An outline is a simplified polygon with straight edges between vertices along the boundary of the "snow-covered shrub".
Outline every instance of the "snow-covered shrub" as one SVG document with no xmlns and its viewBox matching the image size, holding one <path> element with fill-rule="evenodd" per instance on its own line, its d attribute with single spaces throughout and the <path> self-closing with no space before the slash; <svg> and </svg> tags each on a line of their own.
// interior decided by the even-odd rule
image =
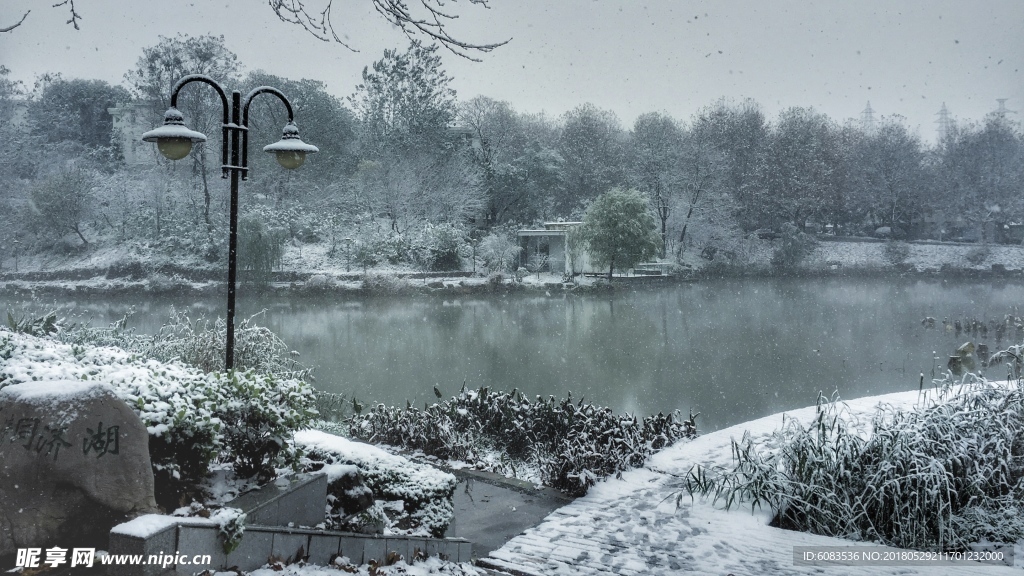
<svg viewBox="0 0 1024 576">
<path fill-rule="evenodd" d="M 969 377 L 962 382 L 945 381 L 936 396 L 908 412 L 881 405 L 872 419 L 872 434 L 865 438 L 850 430 L 840 403 L 819 397 L 816 418 L 805 426 L 791 419 L 763 446 L 753 444 L 749 438 L 733 443 L 734 468 L 726 470 L 710 470 L 697 466 L 689 472 L 684 486 L 689 493 L 710 496 L 729 505 L 768 505 L 774 514 L 773 525 L 825 535 L 880 542 L 887 545 L 924 550 L 962 550 L 977 542 L 1015 542 L 1024 536 L 1024 393 L 1019 382 L 996 383 Z"/>
<path fill-rule="evenodd" d="M 894 266 L 899 266 L 905 263 L 910 255 L 910 248 L 909 244 L 899 241 L 887 241 L 883 253 L 887 261 Z"/>
<path fill-rule="evenodd" d="M 180 495 L 193 489 L 206 475 L 212 462 L 218 458 L 233 464 L 240 473 L 253 469 L 266 472 L 272 465 L 295 465 L 298 454 L 288 439 L 291 433 L 308 425 L 313 413 L 313 395 L 311 387 L 305 381 L 236 370 L 229 378 L 222 373 L 208 373 L 177 361 L 162 361 L 119 348 L 78 343 L 67 343 L 0 330 L 0 387 L 43 380 L 95 380 L 108 383 L 119 397 L 135 410 L 150 434 L 149 445 L 156 483 L 158 503 L 176 506 Z"/>
<path fill-rule="evenodd" d="M 402 235 L 395 233 L 384 233 L 376 232 L 359 245 L 361 249 L 356 251 L 357 259 L 365 266 L 386 263 L 394 265 L 410 261 L 410 246 L 408 242 Z"/>
<path fill-rule="evenodd" d="M 376 499 L 391 502 L 402 501 L 402 506 L 386 506 L 387 510 L 400 510 L 401 514 L 392 519 L 396 523 L 391 529 L 417 534 L 426 534 L 442 537 L 454 514 L 452 499 L 457 483 L 454 476 L 423 464 L 419 464 L 376 447 L 318 431 L 308 430 L 295 434 L 295 441 L 307 451 L 305 469 L 311 471 L 319 470 L 329 465 L 344 464 L 357 466 L 365 484 L 373 491 Z"/>
<path fill-rule="evenodd" d="M 207 372 L 222 370 L 226 343 L 226 324 L 223 317 L 217 317 L 213 322 L 201 317 L 193 320 L 182 313 L 173 314 L 152 340 L 150 355 L 164 361 L 179 360 L 202 369 Z M 297 353 L 293 353 L 279 337 L 266 327 L 257 325 L 252 321 L 263 312 L 237 322 L 235 328 L 234 363 L 236 371 L 252 371 L 262 374 L 269 374 L 288 379 L 308 379 L 311 370 L 303 367 L 294 359 Z"/>
<path fill-rule="evenodd" d="M 984 263 L 989 256 L 991 251 L 989 246 L 986 244 L 981 244 L 981 245 L 973 247 L 965 254 L 965 257 L 969 263 L 975 266 L 978 266 Z"/>
<path fill-rule="evenodd" d="M 12 313 L 8 310 L 7 317 L 8 328 L 12 331 L 37 336 L 43 336 L 57 332 L 59 328 L 58 318 L 56 312 L 51 312 L 37 317 L 25 316 L 17 320 Z"/>
<path fill-rule="evenodd" d="M 497 231 L 481 239 L 477 249 L 477 254 L 483 261 L 485 266 L 492 272 L 508 272 L 517 263 L 519 254 L 523 250 L 516 242 L 514 236 L 508 231 Z"/>
<path fill-rule="evenodd" d="M 461 257 L 466 251 L 468 246 L 465 233 L 461 228 L 450 223 L 433 224 L 426 223 L 417 238 L 415 254 L 418 262 L 423 268 L 438 271 L 446 271 L 459 270 L 461 266 Z"/>
<path fill-rule="evenodd" d="M 405 408 L 377 405 L 369 413 L 353 417 L 349 432 L 355 437 L 419 450 L 444 459 L 461 460 L 486 465 L 480 458 L 484 450 L 500 450 L 513 461 L 537 463 L 543 483 L 573 495 L 584 495 L 596 480 L 641 465 L 648 456 L 680 439 L 695 437 L 696 431 L 694 419 L 684 420 L 676 414 L 649 416 L 640 421 L 634 416 L 616 414 L 609 409 L 567 399 L 557 400 L 553 397 L 529 399 L 518 392 L 492 392 L 486 387 L 474 391 L 464 389 L 452 399 L 431 405 L 421 410 L 410 405 Z"/>
<path fill-rule="evenodd" d="M 224 399 L 213 408 L 222 425 L 223 443 L 226 449 L 221 459 L 231 463 L 236 474 L 242 477 L 256 476 L 261 482 L 274 478 L 276 468 L 288 466 L 297 467 L 300 453 L 290 441 L 293 432 L 308 426 L 313 415 L 314 392 L 311 387 L 300 380 L 280 380 L 270 375 L 233 372 L 229 375 L 222 373 L 213 374 Z"/>
<path fill-rule="evenodd" d="M 362 286 L 363 290 L 372 294 L 399 294 L 409 290 L 409 283 L 403 278 L 398 277 L 392 274 L 384 274 L 369 272 L 363 275 Z"/>
<path fill-rule="evenodd" d="M 221 508 L 209 517 L 219 527 L 218 534 L 224 552 L 229 554 L 235 550 L 241 542 L 244 534 L 246 515 L 242 510 L 235 508 Z"/>
<path fill-rule="evenodd" d="M 814 249 L 816 242 L 813 237 L 803 232 L 791 223 L 784 223 L 780 230 L 780 236 L 771 258 L 772 266 L 783 269 L 795 267 L 803 261 Z"/>
</svg>

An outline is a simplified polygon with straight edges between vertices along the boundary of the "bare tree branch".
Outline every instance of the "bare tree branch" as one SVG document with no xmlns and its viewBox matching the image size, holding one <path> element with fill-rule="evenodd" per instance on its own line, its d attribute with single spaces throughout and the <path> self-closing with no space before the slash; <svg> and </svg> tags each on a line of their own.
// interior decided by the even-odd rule
<svg viewBox="0 0 1024 576">
<path fill-rule="evenodd" d="M 481 61 L 470 53 L 486 53 L 509 42 L 511 39 L 489 44 L 477 44 L 457 39 L 449 33 L 447 26 L 460 16 L 442 9 L 446 2 L 454 3 L 459 0 L 370 0 L 376 10 L 386 20 L 399 28 L 410 40 L 422 34 L 459 56 L 474 61 Z M 333 0 L 312 0 L 322 3 L 322 9 L 306 5 L 310 0 L 267 0 L 269 6 L 283 22 L 300 26 L 316 38 L 325 42 L 335 42 L 354 52 L 359 52 L 340 37 L 332 21 Z M 65 6 L 70 7 L 71 17 L 66 23 L 73 25 L 76 30 L 80 30 L 78 22 L 82 18 L 75 8 L 74 0 L 63 0 L 51 6 L 55 8 Z M 9 32 L 21 25 L 30 11 L 24 14 L 20 21 L 6 28 L 0 28 L 0 33 Z M 488 0 L 467 0 L 471 4 L 489 8 Z M 410 8 L 410 2 L 414 7 L 418 1 L 419 7 L 416 11 Z"/>
<path fill-rule="evenodd" d="M 65 24 L 72 24 L 76 30 L 80 30 L 79 26 L 77 21 L 81 19 L 81 17 L 77 12 L 74 4 L 74 0 L 64 0 L 52 5 L 54 8 L 62 6 L 69 5 L 70 9 L 71 15 L 70 19 Z"/>
<path fill-rule="evenodd" d="M 22 17 L 18 22 L 8 27 L 0 28 L 0 33 L 10 32 L 22 24 L 32 10 L 28 10 Z"/>
<path fill-rule="evenodd" d="M 471 52 L 486 53 L 507 43 L 509 40 L 491 44 L 475 44 L 457 39 L 448 32 L 447 25 L 460 16 L 441 10 L 446 1 L 453 3 L 457 0 L 418 0 L 420 7 L 417 14 L 409 7 L 409 0 L 371 0 L 376 11 L 384 17 L 387 21 L 400 28 L 405 35 L 411 39 L 421 33 L 457 55 L 476 62 L 480 60 L 470 55 Z M 307 6 L 307 0 L 268 0 L 268 3 L 282 21 L 301 26 L 315 37 L 323 41 L 334 41 L 353 51 L 357 50 L 339 38 L 331 19 L 333 0 L 326 0 L 322 11 Z M 489 9 L 488 0 L 469 0 L 469 3 Z"/>
</svg>

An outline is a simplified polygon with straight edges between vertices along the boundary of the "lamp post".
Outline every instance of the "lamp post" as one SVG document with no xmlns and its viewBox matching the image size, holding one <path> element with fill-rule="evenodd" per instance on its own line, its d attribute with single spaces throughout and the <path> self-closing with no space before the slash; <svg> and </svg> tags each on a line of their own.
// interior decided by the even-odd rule
<svg viewBox="0 0 1024 576">
<path fill-rule="evenodd" d="M 14 250 L 14 257 L 15 263 L 14 272 L 17 273 L 18 271 L 18 261 L 20 242 L 18 239 L 13 240 Z"/>
<path fill-rule="evenodd" d="M 477 238 L 472 238 L 471 241 L 472 249 L 473 271 L 473 276 L 476 277 L 476 253 L 477 245 L 479 241 Z"/>
<path fill-rule="evenodd" d="M 287 110 L 288 123 L 284 126 L 282 140 L 264 147 L 264 152 L 275 152 L 278 163 L 286 169 L 296 169 L 304 163 L 306 155 L 320 151 L 317 147 L 302 142 L 295 124 L 292 105 L 281 91 L 269 86 L 257 87 L 243 97 L 239 91 L 232 91 L 230 104 L 225 89 L 207 75 L 196 74 L 183 77 L 172 87 L 170 106 L 164 117 L 164 125 L 141 135 L 143 141 L 156 143 L 159 151 L 168 159 L 177 160 L 187 157 L 193 144 L 206 141 L 206 136 L 185 126 L 183 115 L 177 110 L 177 101 L 180 90 L 189 83 L 200 82 L 213 87 L 220 97 L 223 106 L 222 127 L 222 178 L 230 178 L 230 217 L 225 369 L 233 370 L 235 296 L 236 288 L 237 220 L 239 179 L 247 179 L 248 165 L 248 136 L 249 108 L 253 97 L 266 93 L 275 96 L 283 102 Z"/>
<path fill-rule="evenodd" d="M 350 272 L 350 252 L 351 246 L 353 242 L 353 239 L 349 237 L 342 239 L 346 246 L 346 273 Z"/>
</svg>

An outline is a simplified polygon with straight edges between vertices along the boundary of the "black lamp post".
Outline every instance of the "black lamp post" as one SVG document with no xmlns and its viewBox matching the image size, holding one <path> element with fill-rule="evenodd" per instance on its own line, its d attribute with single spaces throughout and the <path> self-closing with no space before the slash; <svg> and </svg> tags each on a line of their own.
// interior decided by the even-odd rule
<svg viewBox="0 0 1024 576">
<path fill-rule="evenodd" d="M 220 96 L 223 106 L 222 131 L 222 178 L 230 178 L 230 218 L 228 280 L 228 297 L 226 327 L 226 370 L 233 370 L 234 336 L 234 321 L 236 282 L 237 223 L 239 178 L 247 180 L 248 164 L 248 128 L 250 103 L 254 97 L 264 93 L 272 94 L 283 102 L 287 110 L 288 122 L 284 128 L 282 140 L 264 147 L 264 152 L 275 152 L 278 163 L 284 168 L 295 169 L 303 164 L 306 155 L 320 151 L 317 147 L 302 142 L 295 124 L 292 106 L 283 93 L 274 87 L 262 86 L 254 89 L 243 97 L 239 91 L 232 91 L 230 104 L 226 92 L 215 80 L 205 75 L 196 74 L 183 77 L 172 87 L 170 107 L 165 114 L 164 126 L 142 134 L 142 140 L 156 143 L 159 150 L 164 156 L 172 160 L 180 160 L 188 155 L 194 143 L 206 141 L 206 135 L 190 130 L 185 126 L 183 116 L 177 109 L 177 100 L 180 90 L 190 82 L 201 82 L 212 86 Z"/>
<path fill-rule="evenodd" d="M 346 272 L 350 272 L 350 254 L 351 246 L 353 242 L 353 238 L 347 237 L 343 241 L 346 246 Z"/>
</svg>

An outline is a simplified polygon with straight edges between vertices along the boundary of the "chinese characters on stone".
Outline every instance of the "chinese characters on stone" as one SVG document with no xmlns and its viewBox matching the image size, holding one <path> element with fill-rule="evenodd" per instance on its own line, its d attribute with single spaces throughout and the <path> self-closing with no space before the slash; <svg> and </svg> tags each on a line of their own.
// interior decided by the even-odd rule
<svg viewBox="0 0 1024 576">
<path fill-rule="evenodd" d="M 17 443 L 27 450 L 34 451 L 41 456 L 52 456 L 56 461 L 62 448 L 70 448 L 75 445 L 67 438 L 67 426 L 52 426 L 38 418 L 16 418 L 12 415 L 3 422 L 0 439 L 6 437 L 11 444 Z M 120 437 L 119 433 L 120 425 L 104 426 L 103 422 L 99 422 L 95 428 L 87 428 L 81 443 L 83 455 L 94 454 L 98 459 L 108 454 L 115 455 L 119 454 Z"/>
</svg>

